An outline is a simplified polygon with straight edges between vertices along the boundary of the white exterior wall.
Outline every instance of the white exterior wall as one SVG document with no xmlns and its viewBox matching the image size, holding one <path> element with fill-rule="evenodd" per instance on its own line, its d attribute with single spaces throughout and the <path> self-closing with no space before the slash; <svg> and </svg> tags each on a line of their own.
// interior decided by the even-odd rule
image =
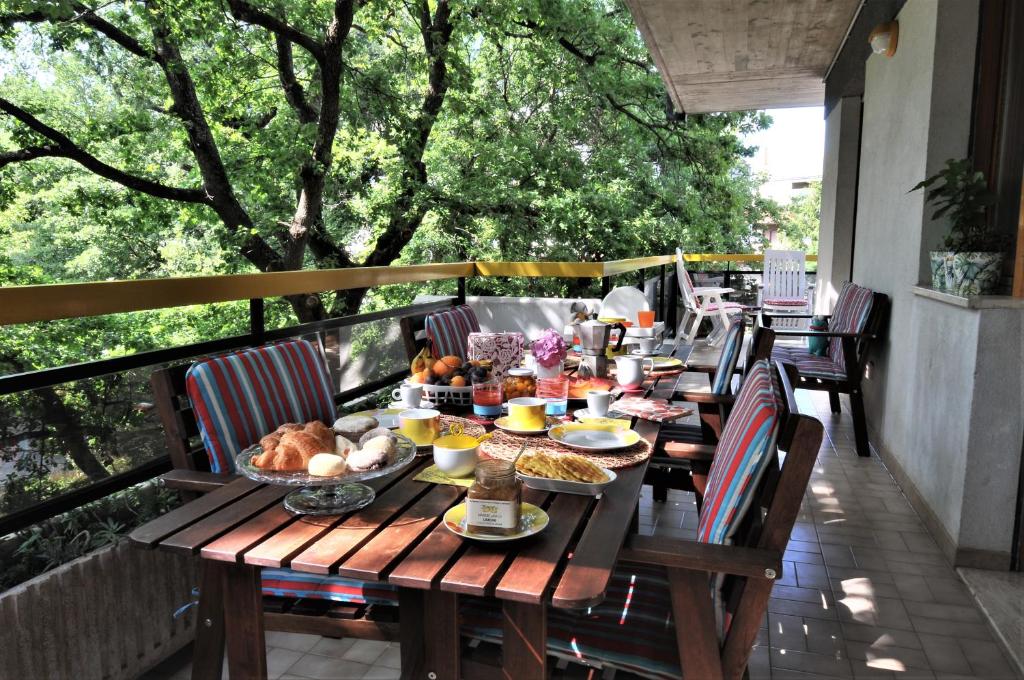
<svg viewBox="0 0 1024 680">
<path fill-rule="evenodd" d="M 886 461 L 948 554 L 957 564 L 1006 568 L 1009 562 L 1024 422 L 1020 309 L 968 309 L 914 294 L 914 286 L 929 279 L 928 252 L 939 244 L 949 225 L 932 221 L 921 192 L 907 193 L 920 180 L 942 167 L 947 159 L 968 155 L 978 9 L 978 0 L 909 0 L 897 17 L 900 25 L 899 44 L 894 58 L 874 55 L 867 61 L 860 160 L 853 280 L 889 295 L 893 306 L 886 336 L 871 359 L 864 387 L 872 443 L 881 449 Z"/>
</svg>

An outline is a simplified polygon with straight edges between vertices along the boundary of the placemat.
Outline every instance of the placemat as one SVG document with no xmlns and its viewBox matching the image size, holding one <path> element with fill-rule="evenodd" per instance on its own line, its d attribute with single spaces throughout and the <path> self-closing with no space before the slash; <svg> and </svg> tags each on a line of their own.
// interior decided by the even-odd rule
<svg viewBox="0 0 1024 680">
<path fill-rule="evenodd" d="M 480 451 L 489 457 L 513 461 L 525 442 L 527 448 L 543 452 L 555 456 L 574 454 L 585 456 L 599 466 L 611 469 L 625 468 L 642 462 L 650 458 L 653 447 L 645 439 L 627 448 L 612 452 L 598 453 L 578 450 L 561 444 L 543 436 L 523 436 L 501 431 L 495 431 L 491 438 L 481 443 Z"/>
<path fill-rule="evenodd" d="M 482 425 L 466 418 L 444 414 L 440 414 L 441 434 L 446 434 L 452 424 L 457 423 L 462 425 L 464 434 L 474 437 L 479 437 L 486 433 L 486 428 Z"/>
</svg>

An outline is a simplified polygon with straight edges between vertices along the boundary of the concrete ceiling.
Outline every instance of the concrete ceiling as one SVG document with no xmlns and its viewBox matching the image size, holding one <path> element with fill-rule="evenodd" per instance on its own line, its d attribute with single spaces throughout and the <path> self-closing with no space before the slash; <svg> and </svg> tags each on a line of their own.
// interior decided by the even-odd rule
<svg viewBox="0 0 1024 680">
<path fill-rule="evenodd" d="M 824 76 L 856 13 L 861 0 L 625 0 L 659 70 L 677 110 L 694 113 L 821 105 L 824 97 Z"/>
</svg>

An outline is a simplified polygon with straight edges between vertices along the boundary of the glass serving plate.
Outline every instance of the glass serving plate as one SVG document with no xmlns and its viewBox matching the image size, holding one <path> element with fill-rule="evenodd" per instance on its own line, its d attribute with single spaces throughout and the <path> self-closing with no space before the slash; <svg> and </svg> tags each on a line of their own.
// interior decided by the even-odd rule
<svg viewBox="0 0 1024 680">
<path fill-rule="evenodd" d="M 258 444 L 241 451 L 235 458 L 236 468 L 243 476 L 258 482 L 270 484 L 303 487 L 286 495 L 284 502 L 285 508 L 297 514 L 320 515 L 331 515 L 348 513 L 370 504 L 375 498 L 374 490 L 361 482 L 395 473 L 408 466 L 416 457 L 417 447 L 409 438 L 395 432 L 396 441 L 396 453 L 394 462 L 380 469 L 348 472 L 342 475 L 327 477 L 310 475 L 305 471 L 287 472 L 264 470 L 253 465 L 252 458 L 263 451 Z"/>
</svg>

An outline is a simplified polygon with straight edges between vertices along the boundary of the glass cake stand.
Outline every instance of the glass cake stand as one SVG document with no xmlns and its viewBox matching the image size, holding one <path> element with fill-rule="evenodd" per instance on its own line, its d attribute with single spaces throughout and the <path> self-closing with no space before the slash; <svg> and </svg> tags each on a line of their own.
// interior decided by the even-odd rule
<svg viewBox="0 0 1024 680">
<path fill-rule="evenodd" d="M 256 445 L 242 451 L 235 458 L 236 468 L 243 476 L 258 482 L 270 484 L 302 487 L 288 494 L 284 500 L 284 507 L 297 514 L 314 515 L 330 515 L 343 514 L 357 510 L 370 504 L 375 498 L 374 490 L 362 482 L 367 480 L 392 474 L 408 466 L 416 457 L 417 448 L 414 442 L 402 435 L 396 433 L 396 454 L 393 462 L 385 467 L 373 470 L 347 472 L 342 475 L 327 477 L 309 475 L 306 471 L 284 472 L 261 469 L 253 465 L 252 458 L 262 453 L 261 447 Z"/>
</svg>

